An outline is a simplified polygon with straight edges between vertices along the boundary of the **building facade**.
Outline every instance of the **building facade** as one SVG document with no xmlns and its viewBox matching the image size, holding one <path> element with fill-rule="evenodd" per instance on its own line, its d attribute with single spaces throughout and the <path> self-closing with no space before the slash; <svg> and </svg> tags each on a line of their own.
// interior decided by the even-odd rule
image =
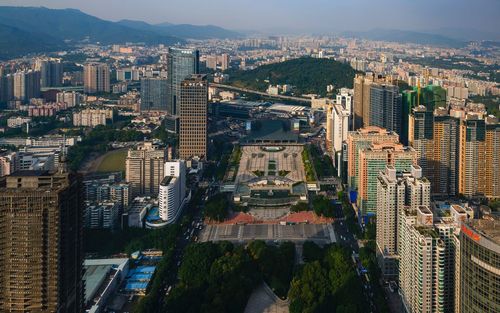
<svg viewBox="0 0 500 313">
<path fill-rule="evenodd" d="M 206 75 L 193 75 L 189 78 L 184 80 L 181 85 L 180 102 L 180 133 L 179 150 L 180 158 L 185 159 L 190 159 L 194 157 L 207 158 L 207 134 L 208 112 L 208 84 Z"/>
<path fill-rule="evenodd" d="M 360 151 L 369 147 L 373 143 L 399 143 L 399 136 L 395 133 L 379 127 L 366 127 L 355 131 L 349 132 L 347 138 L 348 173 L 347 177 L 350 190 L 357 190 L 359 185 L 359 159 Z"/>
<path fill-rule="evenodd" d="M 430 206 L 430 183 L 426 178 L 422 177 L 422 169 L 414 164 L 409 172 L 399 172 L 392 166 L 387 166 L 385 170 L 380 172 L 377 183 L 377 223 L 376 228 L 377 260 L 382 273 L 385 278 L 395 280 L 398 276 L 398 217 L 400 212 L 405 208 L 417 209 L 420 206 Z"/>
<path fill-rule="evenodd" d="M 161 77 L 149 77 L 141 79 L 141 102 L 140 111 L 161 111 L 166 112 L 168 107 L 169 98 L 168 97 L 168 79 Z"/>
<path fill-rule="evenodd" d="M 62 312 L 81 313 L 83 306 L 83 256 L 82 235 L 83 219 L 82 202 L 78 180 L 70 174 L 63 171 L 51 174 L 45 172 L 30 171 L 15 173 L 7 177 L 5 186 L 0 189 L 0 312 Z"/>
<path fill-rule="evenodd" d="M 173 48 L 169 48 L 167 57 L 168 67 L 168 74 L 169 96 L 170 100 L 167 112 L 172 115 L 178 115 L 179 107 L 179 100 L 181 92 L 181 83 L 187 78 L 194 74 L 199 74 L 199 50 Z"/>
<path fill-rule="evenodd" d="M 499 312 L 500 308 L 500 296 L 499 292 L 500 270 L 500 220 L 496 217 L 492 217 L 485 219 L 471 221 L 462 225 L 460 236 L 460 281 L 459 308 L 461 313 L 490 313 Z"/>
<path fill-rule="evenodd" d="M 168 223 L 172 223 L 176 221 L 182 209 L 183 202 L 186 196 L 186 166 L 184 160 L 180 160 L 176 161 L 165 162 L 165 177 L 160 184 L 159 195 L 159 215 L 162 220 Z"/>
<path fill-rule="evenodd" d="M 457 280 L 455 276 L 456 248 L 454 238 L 459 231 L 461 223 L 468 219 L 466 210 L 459 206 L 453 205 L 445 212 L 433 212 L 428 206 L 420 206 L 416 209 L 406 208 L 401 211 L 399 217 L 398 251 L 399 255 L 399 284 L 400 292 L 406 312 L 421 312 L 430 313 L 453 312 L 455 307 L 455 295 Z"/>
<path fill-rule="evenodd" d="M 86 109 L 81 111 L 73 113 L 73 125 L 76 126 L 91 127 L 95 127 L 99 125 L 106 125 L 107 120 L 113 120 L 113 110 L 107 109 Z"/>
<path fill-rule="evenodd" d="M 35 62 L 35 69 L 41 73 L 41 84 L 40 82 L 42 88 L 51 87 L 56 87 L 62 85 L 63 77 L 63 64 L 60 59 L 37 59 Z"/>
<path fill-rule="evenodd" d="M 110 93 L 110 70 L 108 65 L 103 63 L 89 63 L 84 65 L 83 77 L 84 83 L 84 92 L 92 94 L 92 93 L 105 92 Z"/>
<path fill-rule="evenodd" d="M 129 150 L 126 160 L 126 180 L 130 185 L 130 197 L 134 198 L 137 196 L 158 196 L 159 186 L 164 177 L 164 164 L 166 160 L 166 149 L 165 149 L 150 142 L 145 142 Z"/>
<path fill-rule="evenodd" d="M 410 147 L 405 147 L 398 143 L 373 143 L 367 149 L 362 149 L 359 153 L 359 184 L 358 188 L 359 192 L 358 201 L 358 205 L 363 215 L 375 215 L 377 212 L 377 178 L 380 172 L 384 170 L 388 165 L 394 167 L 396 171 L 410 171 L 412 166 L 416 164 L 417 158 L 416 151 Z"/>
<path fill-rule="evenodd" d="M 402 100 L 401 95 L 399 92 L 399 87 L 391 84 L 383 83 L 375 83 L 371 85 L 370 92 L 369 122 L 364 124 L 368 126 L 378 126 L 394 132 L 400 135 L 402 134 Z"/>
</svg>

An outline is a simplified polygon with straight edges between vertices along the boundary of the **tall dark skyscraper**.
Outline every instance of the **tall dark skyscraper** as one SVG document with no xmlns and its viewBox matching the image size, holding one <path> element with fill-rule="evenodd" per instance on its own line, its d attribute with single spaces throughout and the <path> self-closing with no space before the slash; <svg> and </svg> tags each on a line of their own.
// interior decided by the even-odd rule
<svg viewBox="0 0 500 313">
<path fill-rule="evenodd" d="M 199 51 L 197 50 L 188 49 L 170 48 L 168 52 L 167 60 L 168 66 L 168 92 L 169 101 L 167 109 L 168 115 L 166 120 L 167 128 L 171 131 L 178 131 L 179 100 L 182 81 L 194 74 L 199 74 Z"/>
<path fill-rule="evenodd" d="M 83 304 L 83 284 L 82 280 L 83 268 L 82 233 L 82 202 L 78 181 L 73 175 L 62 170 L 56 173 L 36 171 L 21 171 L 7 177 L 0 189 L 0 312 L 42 312 L 81 313 Z"/>
<path fill-rule="evenodd" d="M 141 104 L 140 111 L 167 111 L 168 101 L 168 82 L 167 78 L 157 77 L 152 77 L 150 78 L 145 78 L 141 79 Z"/>
<path fill-rule="evenodd" d="M 193 157 L 207 158 L 207 122 L 208 100 L 208 85 L 206 75 L 196 74 L 184 80 L 181 85 L 180 110 L 180 131 L 179 154 L 182 159 L 189 159 Z"/>
<path fill-rule="evenodd" d="M 168 79 L 169 83 L 171 100 L 168 112 L 173 115 L 178 115 L 178 99 L 180 95 L 181 84 L 183 80 L 189 77 L 193 74 L 199 74 L 199 51 L 197 50 L 186 49 L 170 48 L 168 54 Z"/>
<path fill-rule="evenodd" d="M 370 116 L 369 120 L 370 126 L 376 126 L 384 128 L 390 131 L 394 131 L 401 136 L 402 116 L 402 101 L 398 86 L 387 84 L 372 84 L 370 91 Z"/>
</svg>

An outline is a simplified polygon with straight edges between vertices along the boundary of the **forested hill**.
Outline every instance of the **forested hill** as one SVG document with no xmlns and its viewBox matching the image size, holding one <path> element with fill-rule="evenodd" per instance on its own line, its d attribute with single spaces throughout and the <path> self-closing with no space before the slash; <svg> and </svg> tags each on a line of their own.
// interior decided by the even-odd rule
<svg viewBox="0 0 500 313">
<path fill-rule="evenodd" d="M 305 57 L 279 63 L 261 66 L 253 70 L 247 71 L 233 71 L 229 73 L 230 83 L 234 86 L 262 91 L 266 90 L 269 84 L 288 84 L 295 86 L 294 95 L 308 94 L 312 93 L 316 94 L 325 95 L 327 86 L 332 84 L 337 88 L 347 87 L 352 89 L 355 72 L 350 65 L 329 59 L 320 59 Z"/>
</svg>

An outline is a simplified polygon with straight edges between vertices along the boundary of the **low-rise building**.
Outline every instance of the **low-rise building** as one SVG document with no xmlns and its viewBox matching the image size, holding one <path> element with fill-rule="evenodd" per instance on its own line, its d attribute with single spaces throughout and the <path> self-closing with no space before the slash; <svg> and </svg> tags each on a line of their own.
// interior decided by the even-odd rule
<svg viewBox="0 0 500 313">
<path fill-rule="evenodd" d="M 78 112 L 73 113 L 73 126 L 95 127 L 99 125 L 106 125 L 108 120 L 113 120 L 113 110 L 109 109 L 85 109 L 85 110 Z"/>
<path fill-rule="evenodd" d="M 7 119 L 7 126 L 10 128 L 19 128 L 25 124 L 28 123 L 30 123 L 32 119 L 29 117 L 12 117 Z"/>
</svg>

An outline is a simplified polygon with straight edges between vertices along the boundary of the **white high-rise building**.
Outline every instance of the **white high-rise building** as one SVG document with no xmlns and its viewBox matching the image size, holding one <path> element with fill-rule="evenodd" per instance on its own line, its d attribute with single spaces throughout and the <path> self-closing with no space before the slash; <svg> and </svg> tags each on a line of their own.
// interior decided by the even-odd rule
<svg viewBox="0 0 500 313">
<path fill-rule="evenodd" d="M 181 160 L 171 161 L 165 163 L 164 170 L 165 177 L 160 184 L 159 189 L 159 217 L 164 221 L 168 223 L 172 223 L 176 221 L 183 207 L 186 196 L 186 166 L 185 161 Z"/>
<path fill-rule="evenodd" d="M 392 279 L 396 279 L 398 274 L 397 262 L 398 258 L 397 252 L 398 224 L 398 213 L 406 207 L 415 209 L 419 206 L 430 206 L 430 183 L 426 178 L 422 178 L 422 169 L 417 165 L 411 166 L 411 171 L 405 172 L 397 172 L 394 166 L 388 165 L 385 170 L 380 172 L 377 182 L 377 225 L 376 229 L 377 259 L 383 275 L 387 278 Z"/>
<path fill-rule="evenodd" d="M 457 236 L 460 231 L 460 225 L 468 219 L 470 215 L 462 206 L 452 205 L 445 209 L 435 208 L 433 212 L 428 206 L 420 206 L 416 209 L 407 207 L 399 212 L 398 241 L 399 267 L 399 282 L 400 292 L 406 312 L 438 313 L 445 312 L 452 312 L 456 304 L 455 300 L 459 280 L 455 275 L 457 268 L 456 264 L 457 260 Z"/>
</svg>

